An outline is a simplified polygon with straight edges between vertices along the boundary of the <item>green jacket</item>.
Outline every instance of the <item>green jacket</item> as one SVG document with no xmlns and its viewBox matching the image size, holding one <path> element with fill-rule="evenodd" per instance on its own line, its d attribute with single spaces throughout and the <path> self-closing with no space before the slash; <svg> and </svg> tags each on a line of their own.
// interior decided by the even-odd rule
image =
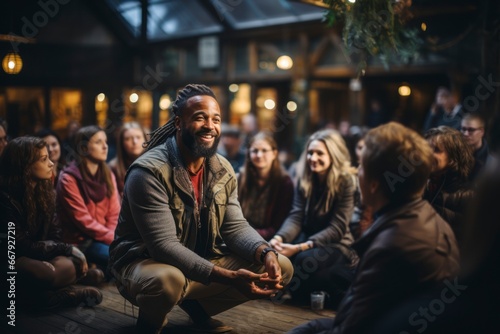
<svg viewBox="0 0 500 334">
<path fill-rule="evenodd" d="M 147 152 L 137 159 L 130 167 L 127 174 L 121 211 L 114 241 L 110 247 L 110 269 L 112 274 L 116 275 L 122 267 L 140 258 L 152 258 L 157 261 L 172 265 L 180 269 L 187 278 L 204 283 L 209 283 L 209 276 L 213 266 L 209 259 L 233 253 L 252 262 L 257 248 L 266 242 L 248 223 L 243 216 L 237 197 L 237 181 L 233 170 L 228 161 L 218 154 L 207 159 L 204 173 L 203 202 L 206 207 L 204 220 L 200 216 L 200 211 L 194 197 L 192 183 L 180 157 L 175 137 L 170 137 L 162 144 Z M 196 237 L 201 229 L 206 229 L 208 236 L 205 254 L 195 254 Z"/>
</svg>

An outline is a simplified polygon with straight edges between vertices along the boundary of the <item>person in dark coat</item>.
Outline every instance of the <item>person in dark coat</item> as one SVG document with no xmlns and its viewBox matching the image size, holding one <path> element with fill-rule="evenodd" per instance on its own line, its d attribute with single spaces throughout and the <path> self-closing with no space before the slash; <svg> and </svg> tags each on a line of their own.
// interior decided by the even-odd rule
<svg viewBox="0 0 500 334">
<path fill-rule="evenodd" d="M 441 285 L 420 293 L 416 296 L 397 305 L 383 316 L 377 324 L 371 327 L 371 334 L 402 333 L 424 333 L 428 334 L 449 333 L 500 333 L 500 324 L 497 316 L 500 312 L 500 287 L 498 283 L 500 276 L 500 268 L 497 261 L 500 256 L 500 212 L 498 208 L 498 200 L 500 193 L 500 116 L 493 121 L 489 143 L 492 150 L 491 158 L 476 182 L 475 195 L 471 203 L 470 210 L 463 228 L 464 232 L 462 243 L 462 268 L 460 274 L 451 280 L 446 281 Z"/>
<path fill-rule="evenodd" d="M 363 202 L 375 210 L 375 221 L 353 246 L 360 256 L 360 260 L 353 283 L 341 303 L 335 319 L 319 319 L 293 329 L 288 333 L 371 333 L 374 325 L 389 311 L 421 290 L 437 285 L 446 280 L 454 278 L 459 269 L 459 255 L 457 243 L 450 227 L 436 212 L 429 203 L 421 198 L 433 165 L 432 150 L 426 141 L 415 132 L 399 124 L 392 122 L 369 131 L 365 139 L 365 145 L 358 174 Z"/>
<path fill-rule="evenodd" d="M 475 162 L 470 176 L 471 180 L 475 180 L 485 165 L 489 156 L 489 151 L 488 144 L 485 138 L 484 139 L 486 122 L 480 115 L 473 113 L 465 115 L 461 122 L 461 132 L 472 149 Z"/>
<path fill-rule="evenodd" d="M 459 131 L 445 126 L 441 126 L 429 130 L 424 136 L 434 150 L 435 163 L 423 197 L 434 207 L 434 208 L 451 226 L 457 239 L 460 241 L 467 207 L 472 201 L 474 196 L 474 192 L 468 181 L 471 172 L 474 164 L 474 160 L 471 147 Z"/>
<path fill-rule="evenodd" d="M 464 113 L 464 109 L 457 101 L 456 97 L 452 94 L 448 88 L 444 87 L 439 87 L 436 94 L 436 99 L 431 108 L 424 122 L 423 131 L 425 132 L 432 128 L 440 126 L 448 126 L 458 130 L 461 125 L 460 123 Z"/>
</svg>

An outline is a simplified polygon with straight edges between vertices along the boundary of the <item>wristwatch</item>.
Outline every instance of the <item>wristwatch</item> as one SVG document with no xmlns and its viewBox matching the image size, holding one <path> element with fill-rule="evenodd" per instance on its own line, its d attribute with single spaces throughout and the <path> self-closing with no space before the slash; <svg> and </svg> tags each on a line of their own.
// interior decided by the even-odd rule
<svg viewBox="0 0 500 334">
<path fill-rule="evenodd" d="M 265 255 L 266 257 L 267 253 L 271 252 L 275 253 L 275 254 L 278 259 L 278 252 L 274 249 L 270 247 L 266 247 L 268 248 L 263 249 L 261 253 L 260 258 L 261 263 L 264 263 Z"/>
</svg>

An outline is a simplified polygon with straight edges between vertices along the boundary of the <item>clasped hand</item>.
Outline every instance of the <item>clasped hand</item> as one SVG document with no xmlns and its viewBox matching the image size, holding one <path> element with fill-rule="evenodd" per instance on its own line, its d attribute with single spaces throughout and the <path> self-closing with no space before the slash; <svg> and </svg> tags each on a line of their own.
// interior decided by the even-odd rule
<svg viewBox="0 0 500 334">
<path fill-rule="evenodd" d="M 279 253 L 289 258 L 299 252 L 299 248 L 295 245 L 294 244 L 284 243 L 276 239 L 272 239 L 270 242 L 271 246 Z"/>
<path fill-rule="evenodd" d="M 240 269 L 236 271 L 236 276 L 235 285 L 241 293 L 242 292 L 248 299 L 256 299 L 270 297 L 274 296 L 279 290 L 283 289 L 281 272 L 279 272 L 276 276 L 272 277 L 266 272 L 259 274 L 253 272 L 245 269 Z"/>
</svg>

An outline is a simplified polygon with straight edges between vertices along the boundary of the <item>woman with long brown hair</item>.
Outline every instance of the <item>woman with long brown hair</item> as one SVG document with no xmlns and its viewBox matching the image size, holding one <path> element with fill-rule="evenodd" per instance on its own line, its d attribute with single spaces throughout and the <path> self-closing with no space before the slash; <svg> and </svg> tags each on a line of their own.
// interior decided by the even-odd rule
<svg viewBox="0 0 500 334">
<path fill-rule="evenodd" d="M 245 165 L 238 178 L 239 192 L 238 196 L 242 209 L 244 215 L 252 227 L 254 227 L 264 239 L 269 240 L 281 226 L 290 211 L 293 199 L 293 184 L 291 179 L 282 168 L 278 158 L 278 149 L 277 144 L 270 133 L 260 132 L 250 139 L 247 149 Z"/>
<path fill-rule="evenodd" d="M 75 137 L 75 145 L 78 156 L 61 172 L 57 186 L 57 207 L 59 217 L 62 223 L 65 241 L 77 245 L 84 253 L 90 262 L 97 264 L 100 268 L 106 268 L 109 256 L 109 244 L 113 241 L 120 208 L 119 196 L 114 175 L 106 164 L 106 160 L 108 152 L 107 137 L 105 132 L 97 126 L 87 126 L 78 130 Z"/>
<path fill-rule="evenodd" d="M 445 126 L 441 126 L 427 131 L 424 136 L 432 147 L 434 152 L 435 163 L 425 191 L 424 196 L 434 208 L 452 228 L 459 243 L 462 238 L 462 226 L 466 223 L 465 218 L 466 210 L 474 198 L 474 191 L 469 181 L 470 176 L 474 166 L 474 158 L 472 149 L 462 134 L 458 130 Z"/>
<path fill-rule="evenodd" d="M 46 142 L 50 160 L 54 163 L 53 174 L 54 189 L 57 184 L 57 180 L 60 172 L 65 165 L 65 160 L 62 154 L 61 141 L 58 135 L 53 131 L 49 129 L 45 128 L 37 132 L 34 136 L 41 138 Z"/>
<path fill-rule="evenodd" d="M 60 241 L 60 229 L 54 218 L 55 208 L 55 197 L 52 182 L 54 163 L 50 160 L 45 140 L 34 137 L 20 137 L 11 141 L 4 150 L 0 160 L 0 224 L 4 226 L 7 237 L 0 243 L 15 245 L 15 257 L 9 257 L 9 266 L 9 271 L 17 271 L 16 293 L 20 302 L 24 301 L 38 308 L 50 308 L 86 304 L 92 301 L 97 305 L 103 298 L 99 290 L 90 287 L 76 288 L 71 285 L 89 273 L 85 256 L 76 247 Z"/>
</svg>

